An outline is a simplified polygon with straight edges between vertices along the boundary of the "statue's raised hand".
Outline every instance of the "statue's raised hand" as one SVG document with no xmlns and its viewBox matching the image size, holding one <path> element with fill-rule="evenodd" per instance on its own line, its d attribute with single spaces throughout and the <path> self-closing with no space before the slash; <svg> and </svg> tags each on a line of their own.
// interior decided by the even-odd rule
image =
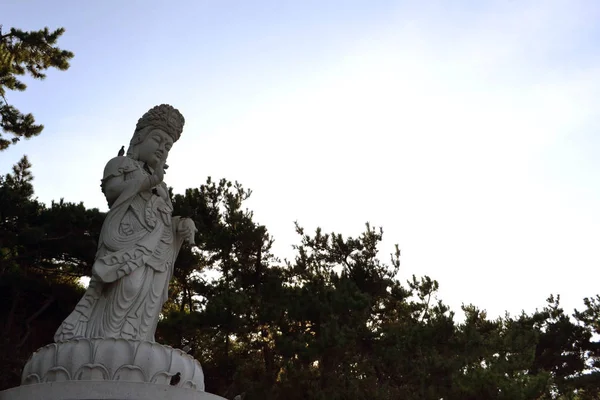
<svg viewBox="0 0 600 400">
<path fill-rule="evenodd" d="M 165 162 L 166 161 L 162 160 L 156 165 L 156 167 L 153 174 L 156 178 L 157 180 L 157 184 L 162 182 L 164 178 L 165 171 L 164 170 Z"/>
</svg>

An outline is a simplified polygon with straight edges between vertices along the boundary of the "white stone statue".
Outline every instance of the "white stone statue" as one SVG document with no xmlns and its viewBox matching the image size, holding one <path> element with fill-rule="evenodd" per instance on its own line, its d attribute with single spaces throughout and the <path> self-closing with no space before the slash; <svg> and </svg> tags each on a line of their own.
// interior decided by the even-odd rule
<svg viewBox="0 0 600 400">
<path fill-rule="evenodd" d="M 176 399 L 181 400 L 224 400 L 220 397 L 205 392 L 203 371 L 200 363 L 184 351 L 156 343 L 154 337 L 161 309 L 167 298 L 175 260 L 184 240 L 194 244 L 195 225 L 191 219 L 172 216 L 172 206 L 166 185 L 163 181 L 169 151 L 182 133 L 184 118 L 175 108 L 163 104 L 150 110 L 139 119 L 126 156 L 122 151 L 105 166 L 101 187 L 110 207 L 103 224 L 89 286 L 73 312 L 64 320 L 54 336 L 55 342 L 38 349 L 30 358 L 23 370 L 21 386 L 0 392 L 0 400 L 18 400 L 43 398 L 47 400 L 99 399 L 138 400 Z"/>
<path fill-rule="evenodd" d="M 195 226 L 193 221 L 187 218 L 172 217 L 172 206 L 166 185 L 163 181 L 165 163 L 171 148 L 181 135 L 185 120 L 179 111 L 168 105 L 160 105 L 149 110 L 138 122 L 126 156 L 115 157 L 107 163 L 101 185 L 110 209 L 103 224 L 89 287 L 73 312 L 65 320 L 55 334 L 55 342 L 64 341 L 76 338 L 118 338 L 153 341 L 160 312 L 168 294 L 168 285 L 172 275 L 174 263 L 183 241 L 194 242 Z"/>
</svg>

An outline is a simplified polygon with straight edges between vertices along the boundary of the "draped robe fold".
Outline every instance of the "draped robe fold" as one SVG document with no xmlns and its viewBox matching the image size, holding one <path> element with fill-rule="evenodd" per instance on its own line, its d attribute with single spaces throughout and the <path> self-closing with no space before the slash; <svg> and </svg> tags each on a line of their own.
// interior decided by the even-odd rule
<svg viewBox="0 0 600 400">
<path fill-rule="evenodd" d="M 88 289 L 73 311 L 64 321 L 55 334 L 54 341 L 64 341 L 79 337 L 94 338 L 122 338 L 153 341 L 156 327 L 162 307 L 168 296 L 168 285 L 172 275 L 174 263 L 183 241 L 175 231 L 180 217 L 172 217 L 172 206 L 164 182 L 156 193 L 141 190 L 142 184 L 149 174 L 144 170 L 139 162 L 127 157 L 116 157 L 109 161 L 104 171 L 103 188 L 110 181 L 123 184 L 123 189 L 117 198 L 108 199 L 110 208 L 102 227 L 96 256 L 92 269 L 92 275 Z"/>
</svg>

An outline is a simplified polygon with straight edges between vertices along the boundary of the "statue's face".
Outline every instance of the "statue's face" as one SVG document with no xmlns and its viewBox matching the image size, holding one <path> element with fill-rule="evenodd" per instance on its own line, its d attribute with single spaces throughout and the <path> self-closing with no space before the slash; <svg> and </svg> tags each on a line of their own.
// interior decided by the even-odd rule
<svg viewBox="0 0 600 400">
<path fill-rule="evenodd" d="M 149 132 L 145 139 L 138 146 L 138 156 L 139 160 L 144 162 L 153 169 L 162 161 L 166 161 L 169 152 L 173 144 L 173 140 L 170 135 L 169 135 L 160 129 L 154 129 Z"/>
</svg>

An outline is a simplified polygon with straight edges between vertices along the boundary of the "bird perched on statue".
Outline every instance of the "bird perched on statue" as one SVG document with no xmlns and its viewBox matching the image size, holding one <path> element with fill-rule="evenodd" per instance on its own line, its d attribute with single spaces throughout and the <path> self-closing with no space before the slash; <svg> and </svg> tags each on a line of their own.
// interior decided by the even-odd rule
<svg viewBox="0 0 600 400">
<path fill-rule="evenodd" d="M 124 146 L 122 146 L 118 153 L 118 155 L 119 157 L 124 156 L 125 152 Z"/>
<path fill-rule="evenodd" d="M 173 376 L 171 377 L 170 381 L 170 385 L 175 386 L 180 383 L 181 378 L 181 374 L 182 373 L 178 372 Z"/>
</svg>

